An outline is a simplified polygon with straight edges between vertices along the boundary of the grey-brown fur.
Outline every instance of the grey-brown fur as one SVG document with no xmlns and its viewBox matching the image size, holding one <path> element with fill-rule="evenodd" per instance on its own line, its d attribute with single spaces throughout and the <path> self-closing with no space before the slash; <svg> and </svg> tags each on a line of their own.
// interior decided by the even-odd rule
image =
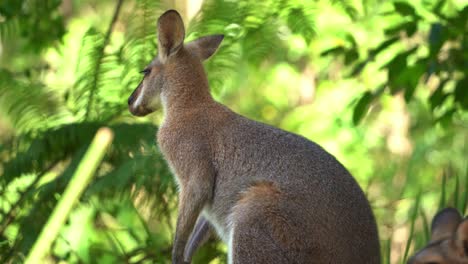
<svg viewBox="0 0 468 264">
<path fill-rule="evenodd" d="M 417 252 L 413 257 L 409 259 L 408 264 L 468 264 L 468 218 L 463 219 L 459 212 L 455 209 L 451 208 L 447 208 L 440 211 L 433 219 L 431 229 L 431 238 L 428 244 L 422 249 Z"/>
<path fill-rule="evenodd" d="M 207 220 L 224 242 L 229 243 L 229 263 L 380 263 L 378 234 L 373 214 L 366 198 L 354 179 L 338 161 L 319 146 L 303 137 L 240 116 L 212 99 L 201 61 L 212 55 L 222 40 L 222 36 L 209 36 L 183 45 L 183 23 L 176 11 L 170 10 L 163 14 L 158 21 L 159 56 L 148 66 L 151 70 L 129 99 L 129 110 L 136 115 L 145 115 L 155 110 L 154 96 L 161 97 L 165 116 L 157 136 L 160 149 L 174 173 L 180 189 L 179 200 L 179 213 L 173 250 L 173 263 L 184 263 L 184 250 L 187 262 L 208 231 L 190 236 L 198 218 Z"/>
<path fill-rule="evenodd" d="M 195 253 L 196 250 L 209 239 L 212 233 L 212 228 L 206 218 L 202 215 L 200 215 L 195 226 L 194 227 L 184 251 L 184 260 L 189 263 Z"/>
</svg>

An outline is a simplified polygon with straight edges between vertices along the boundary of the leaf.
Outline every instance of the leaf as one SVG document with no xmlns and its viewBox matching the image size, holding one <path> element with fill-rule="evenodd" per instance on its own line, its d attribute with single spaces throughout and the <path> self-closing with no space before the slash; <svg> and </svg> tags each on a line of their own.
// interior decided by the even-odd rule
<svg viewBox="0 0 468 264">
<path fill-rule="evenodd" d="M 445 26 L 440 23 L 432 23 L 431 26 L 428 39 L 429 43 L 430 55 L 432 57 L 436 57 L 443 44 L 447 39 L 447 30 Z"/>
<path fill-rule="evenodd" d="M 424 243 L 425 243 L 429 242 L 430 238 L 430 234 L 431 230 L 429 223 L 423 208 L 421 208 L 420 217 L 422 219 L 423 229 L 424 239 Z"/>
<path fill-rule="evenodd" d="M 370 50 L 369 55 L 369 56 L 374 57 L 379 54 L 379 53 L 387 48 L 396 42 L 400 39 L 399 36 L 396 36 L 386 40 L 383 42 L 378 46 L 374 49 Z"/>
<path fill-rule="evenodd" d="M 402 79 L 402 73 L 407 66 L 407 55 L 404 53 L 398 55 L 392 59 L 388 65 L 388 81 L 391 93 L 394 94 L 403 89 L 404 83 Z"/>
<path fill-rule="evenodd" d="M 424 82 L 427 84 L 428 81 L 432 74 L 437 73 L 439 70 L 439 66 L 437 60 L 433 59 L 431 59 L 428 63 L 428 65 L 426 73 L 426 77 Z"/>
<path fill-rule="evenodd" d="M 99 127 L 103 126 L 103 123 L 91 122 L 86 122 L 82 123 L 74 123 L 46 130 L 38 134 L 32 135 L 26 134 L 14 140 L 21 141 L 27 138 L 32 138 L 26 149 L 22 151 L 17 149 L 12 145 L 9 151 L 12 153 L 18 152 L 9 159 L 5 161 L 3 165 L 4 173 L 0 180 L 8 182 L 21 174 L 41 172 L 51 164 L 68 158 L 79 148 L 86 146 L 90 143 L 93 136 Z M 115 139 L 113 145 L 109 154 L 109 158 L 114 162 L 119 162 L 129 157 L 129 152 L 139 152 L 143 145 L 154 145 L 154 134 L 157 129 L 154 125 L 148 124 L 133 124 L 120 123 L 109 126 L 115 133 Z"/>
<path fill-rule="evenodd" d="M 451 108 L 447 110 L 442 114 L 442 115 L 435 120 L 436 123 L 440 123 L 444 128 L 449 128 L 452 123 L 453 117 L 453 116 L 456 112 L 456 110 L 455 108 Z"/>
<path fill-rule="evenodd" d="M 456 102 L 460 105 L 462 109 L 467 110 L 468 110 L 468 77 L 466 77 L 460 81 L 458 81 L 455 88 L 454 95 L 455 102 Z"/>
<path fill-rule="evenodd" d="M 438 0 L 436 4 L 435 6 L 434 4 L 433 10 L 432 8 L 433 13 L 440 17 L 441 18 L 445 18 L 445 16 L 442 12 L 442 10 L 444 6 L 445 3 L 446 5 L 446 1 L 444 0 Z"/>
<path fill-rule="evenodd" d="M 13 40 L 17 48 L 10 50 L 15 52 L 9 56 L 23 55 L 30 52 L 36 54 L 53 44 L 62 39 L 65 32 L 64 21 L 63 16 L 59 15 L 59 6 L 61 1 L 55 0 L 51 0 L 44 2 L 20 0 L 12 1 L 6 1 L 0 1 L 0 8 L 1 20 L 5 20 L 6 23 L 0 22 L 0 34 L 11 33 L 13 28 L 15 39 Z M 2 38 L 2 41 L 6 40 Z"/>
<path fill-rule="evenodd" d="M 70 112 L 63 106 L 63 103 L 57 95 L 55 91 L 38 82 L 32 81 L 28 78 L 22 75 L 15 75 L 9 71 L 0 69 L 0 108 L 15 128 L 17 132 L 22 133 L 46 129 L 54 125 L 62 124 L 73 119 Z"/>
<path fill-rule="evenodd" d="M 407 88 L 408 86 L 412 86 L 419 81 L 419 77 L 424 72 L 419 73 L 422 65 L 416 64 L 415 66 L 411 67 L 407 65 L 407 60 L 408 56 L 414 53 L 418 49 L 418 45 L 410 50 L 400 53 L 391 60 L 385 65 L 381 68 L 388 68 L 388 84 L 390 88 L 391 93 L 394 94 L 402 90 Z M 417 73 L 420 75 L 413 78 L 412 73 Z"/>
<path fill-rule="evenodd" d="M 347 50 L 345 54 L 345 65 L 349 65 L 355 61 L 359 58 L 359 55 L 357 51 L 353 49 L 349 50 Z"/>
<path fill-rule="evenodd" d="M 315 15 L 310 7 L 306 6 L 291 6 L 288 11 L 287 22 L 289 27 L 293 33 L 301 34 L 308 44 L 310 42 L 315 33 Z"/>
<path fill-rule="evenodd" d="M 386 241 L 385 242 L 386 246 L 385 244 L 386 251 L 385 260 L 384 264 L 391 264 L 391 255 L 392 257 L 391 252 L 392 252 L 391 248 L 392 242 L 392 238 L 390 235 L 390 238 Z"/>
<path fill-rule="evenodd" d="M 5 20 L 7 21 L 0 22 L 0 37 L 1 42 L 5 43 L 12 40 L 19 35 L 21 29 L 20 28 L 20 24 L 18 20 L 18 18 L 13 17 L 11 18 Z M 0 9 L 0 14 L 4 14 L 1 11 Z"/>
<path fill-rule="evenodd" d="M 417 30 L 417 23 L 414 21 L 408 21 L 403 23 L 402 23 L 386 29 L 384 31 L 385 35 L 390 36 L 392 36 L 398 34 L 402 31 L 404 30 L 409 37 L 413 35 Z"/>
<path fill-rule="evenodd" d="M 414 8 L 409 4 L 405 2 L 393 2 L 395 10 L 403 16 L 416 16 L 416 13 Z"/>
<path fill-rule="evenodd" d="M 416 32 L 418 28 L 418 24 L 415 22 L 410 22 L 412 23 L 408 23 L 405 28 L 406 35 L 409 37 L 412 37 Z"/>
<path fill-rule="evenodd" d="M 374 98 L 374 94 L 369 91 L 366 91 L 361 97 L 356 105 L 354 109 L 353 116 L 353 122 L 355 125 L 359 124 L 359 123 L 367 112 Z"/>
<path fill-rule="evenodd" d="M 24 211 L 25 215 L 23 215 L 18 219 L 20 228 L 19 227 L 21 240 L 18 246 L 20 251 L 25 254 L 30 250 L 40 232 L 41 229 L 49 216 L 57 201 L 56 197 L 54 197 L 56 193 L 61 193 L 70 179 L 73 173 L 76 169 L 86 150 L 86 146 L 76 151 L 74 157 L 62 173 L 55 179 L 37 188 L 33 194 L 31 194 L 31 199 L 34 198 L 33 207 Z M 36 224 L 30 224 L 34 222 Z"/>
<path fill-rule="evenodd" d="M 425 71 L 425 65 L 423 64 L 419 64 L 420 63 L 408 67 L 404 70 L 402 78 L 404 79 L 405 87 L 404 86 L 405 91 L 404 96 L 406 102 L 409 102 L 412 98 L 415 90 L 421 78 Z"/>
<path fill-rule="evenodd" d="M 447 203 L 446 192 L 447 194 L 447 174 L 444 170 L 442 177 L 442 182 L 441 187 L 442 189 L 440 198 L 438 208 L 437 212 L 438 211 L 439 211 L 446 207 Z"/>
<path fill-rule="evenodd" d="M 346 52 L 345 48 L 342 46 L 336 46 L 338 47 L 331 48 L 324 51 L 320 53 L 320 56 L 335 55 L 339 55 Z"/>
<path fill-rule="evenodd" d="M 343 10 L 351 19 L 355 19 L 357 17 L 358 13 L 358 12 L 355 6 L 354 7 L 355 3 L 353 1 L 347 0 L 332 0 L 332 4 L 333 4 L 343 9 Z"/>
<path fill-rule="evenodd" d="M 346 41 L 350 43 L 351 43 L 351 47 L 354 49 L 358 49 L 358 43 L 357 43 L 355 38 L 351 33 L 347 33 L 345 37 Z"/>
<path fill-rule="evenodd" d="M 449 94 L 444 92 L 443 90 L 445 85 L 448 81 L 448 79 L 443 79 L 439 84 L 437 88 L 431 95 L 429 98 L 429 102 L 431 107 L 432 112 L 433 111 L 438 107 L 442 105 L 445 100 L 446 99 L 447 99 Z"/>
<path fill-rule="evenodd" d="M 421 196 L 422 198 L 421 191 L 418 192 L 411 214 L 410 218 L 410 222 L 411 221 L 408 240 L 407 240 L 403 256 L 403 263 L 406 263 L 407 258 L 408 258 L 410 246 L 414 238 L 414 229 L 417 218 L 418 212 L 420 210 Z"/>
<path fill-rule="evenodd" d="M 462 212 L 466 212 L 468 203 L 468 165 L 467 163 L 467 168 L 465 168 L 464 177 L 464 187 L 461 187 L 465 189 L 462 191 L 463 195 L 462 196 L 462 200 L 460 204 L 460 210 Z"/>
<path fill-rule="evenodd" d="M 460 180 L 457 174 L 454 175 L 455 179 L 455 184 L 453 198 L 453 204 L 454 208 L 459 208 L 459 196 Z"/>
<path fill-rule="evenodd" d="M 367 60 L 360 62 L 354 66 L 352 72 L 351 71 L 351 76 L 354 76 L 360 74 L 363 69 L 364 69 L 367 64 L 367 63 L 371 61 L 372 60 L 368 59 Z"/>
</svg>

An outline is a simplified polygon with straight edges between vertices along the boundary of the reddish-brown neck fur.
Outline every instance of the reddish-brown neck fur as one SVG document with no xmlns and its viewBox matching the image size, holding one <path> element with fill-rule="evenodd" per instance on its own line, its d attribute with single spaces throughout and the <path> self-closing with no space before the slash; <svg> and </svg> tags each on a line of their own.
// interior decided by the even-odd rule
<svg viewBox="0 0 468 264">
<path fill-rule="evenodd" d="M 178 58 L 170 58 L 165 69 L 167 76 L 167 84 L 162 91 L 161 96 L 166 117 L 177 114 L 182 111 L 189 111 L 193 108 L 203 107 L 214 102 L 209 90 L 208 82 L 202 65 L 199 59 L 190 54 L 184 49 L 177 54 Z M 178 60 L 177 64 L 171 62 L 177 59 Z M 180 61 L 184 61 L 184 63 L 180 63 Z"/>
</svg>

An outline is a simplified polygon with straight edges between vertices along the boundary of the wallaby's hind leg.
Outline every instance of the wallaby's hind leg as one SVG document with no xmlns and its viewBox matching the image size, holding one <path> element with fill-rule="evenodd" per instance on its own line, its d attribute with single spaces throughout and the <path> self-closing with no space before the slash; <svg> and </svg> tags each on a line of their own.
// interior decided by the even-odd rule
<svg viewBox="0 0 468 264">
<path fill-rule="evenodd" d="M 244 264 L 255 263 L 260 264 L 265 263 L 310 263 L 311 261 L 307 246 L 305 246 L 307 239 L 301 236 L 300 227 L 300 223 L 296 222 L 287 216 L 287 211 L 280 207 L 280 199 L 284 199 L 283 195 L 279 189 L 269 182 L 259 182 L 248 189 L 242 196 L 234 208 L 232 215 L 232 229 L 229 262 L 235 264 Z"/>
</svg>

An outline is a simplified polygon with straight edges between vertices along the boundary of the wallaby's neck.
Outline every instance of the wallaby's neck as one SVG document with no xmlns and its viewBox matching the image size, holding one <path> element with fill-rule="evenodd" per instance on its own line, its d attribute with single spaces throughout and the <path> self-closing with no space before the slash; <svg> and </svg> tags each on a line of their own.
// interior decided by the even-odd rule
<svg viewBox="0 0 468 264">
<path fill-rule="evenodd" d="M 205 76 L 192 76 L 193 79 L 189 81 L 179 80 L 171 83 L 167 90 L 163 90 L 161 94 L 161 98 L 164 114 L 166 118 L 186 112 L 190 112 L 196 109 L 209 107 L 215 102 L 210 93 L 208 83 Z"/>
<path fill-rule="evenodd" d="M 189 54 L 183 49 L 177 54 L 180 65 L 176 68 L 172 68 L 169 65 L 168 71 L 172 71 L 175 73 L 167 76 L 166 85 L 161 92 L 161 99 L 163 106 L 164 114 L 166 119 L 172 117 L 176 118 L 185 113 L 192 112 L 197 109 L 207 108 L 215 103 L 210 93 L 207 77 L 202 64 L 199 58 Z"/>
</svg>

